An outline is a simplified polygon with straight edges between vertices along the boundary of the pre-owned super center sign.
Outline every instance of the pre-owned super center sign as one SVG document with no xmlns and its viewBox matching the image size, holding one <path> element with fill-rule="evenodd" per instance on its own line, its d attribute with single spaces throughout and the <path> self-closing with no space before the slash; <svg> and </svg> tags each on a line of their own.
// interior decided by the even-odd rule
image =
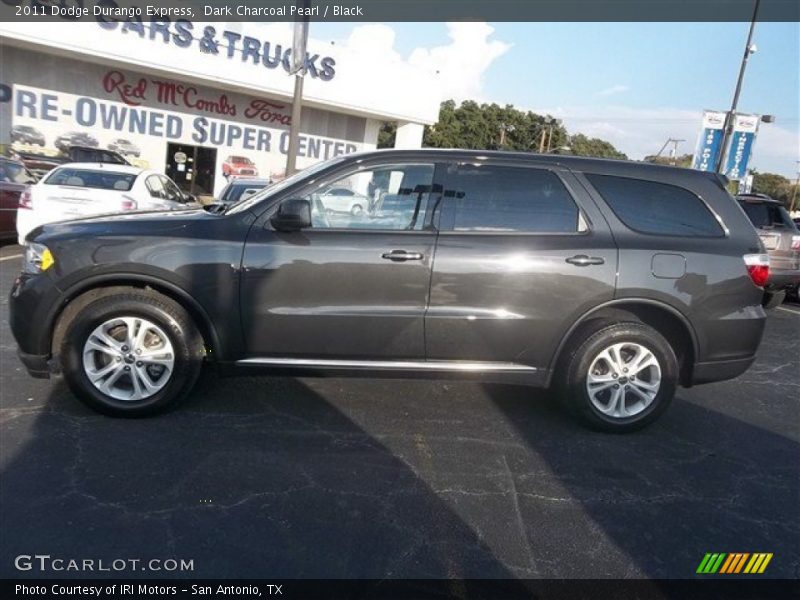
<svg viewBox="0 0 800 600">
<path fill-rule="evenodd" d="M 37 122 L 40 128 L 56 127 L 59 134 L 67 127 L 78 126 L 96 132 L 104 131 L 112 135 L 144 136 L 163 140 L 241 150 L 286 154 L 288 147 L 288 130 L 247 124 L 172 111 L 164 111 L 89 97 L 23 86 L 15 86 L 14 101 L 14 124 Z M 358 150 L 358 144 L 315 136 L 303 135 L 299 156 L 321 160 Z M 255 111 L 253 118 L 263 113 Z"/>
</svg>

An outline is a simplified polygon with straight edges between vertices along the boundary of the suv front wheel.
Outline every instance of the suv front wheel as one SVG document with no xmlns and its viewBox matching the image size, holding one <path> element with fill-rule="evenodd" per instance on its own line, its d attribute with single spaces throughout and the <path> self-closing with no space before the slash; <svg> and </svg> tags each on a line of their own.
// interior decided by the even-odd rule
<svg viewBox="0 0 800 600">
<path fill-rule="evenodd" d="M 568 353 L 562 391 L 563 398 L 572 411 L 593 428 L 613 432 L 626 432 L 641 428 L 655 420 L 665 410 L 675 394 L 679 375 L 678 361 L 672 348 L 665 338 L 654 329 L 641 323 L 627 322 L 604 327 L 578 340 Z"/>
<path fill-rule="evenodd" d="M 112 416 L 144 416 L 164 409 L 186 394 L 193 386 L 199 374 L 203 358 L 202 339 L 189 314 L 176 302 L 153 291 L 132 288 L 103 295 L 82 308 L 67 327 L 60 351 L 62 369 L 68 384 L 74 393 L 91 408 Z"/>
</svg>

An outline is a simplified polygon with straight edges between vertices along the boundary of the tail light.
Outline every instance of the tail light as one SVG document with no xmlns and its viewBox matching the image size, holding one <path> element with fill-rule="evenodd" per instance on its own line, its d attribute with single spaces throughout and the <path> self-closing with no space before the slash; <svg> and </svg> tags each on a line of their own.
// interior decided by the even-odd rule
<svg viewBox="0 0 800 600">
<path fill-rule="evenodd" d="M 769 255 L 765 254 L 749 254 L 743 256 L 744 261 L 749 275 L 754 284 L 759 287 L 764 287 L 769 277 Z"/>
<path fill-rule="evenodd" d="M 30 187 L 26 187 L 22 192 L 19 197 L 18 202 L 18 209 L 33 209 L 32 195 L 31 192 Z"/>
<path fill-rule="evenodd" d="M 791 249 L 794 250 L 800 250 L 800 235 L 794 235 L 792 236 Z"/>
<path fill-rule="evenodd" d="M 121 211 L 127 211 L 136 210 L 138 207 L 136 200 L 128 197 L 124 197 L 121 202 Z"/>
</svg>

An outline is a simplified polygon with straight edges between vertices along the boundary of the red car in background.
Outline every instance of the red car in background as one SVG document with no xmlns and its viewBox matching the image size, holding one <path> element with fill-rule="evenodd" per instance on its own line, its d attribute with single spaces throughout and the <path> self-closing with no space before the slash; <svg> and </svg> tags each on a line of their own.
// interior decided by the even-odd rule
<svg viewBox="0 0 800 600">
<path fill-rule="evenodd" d="M 222 170 L 224 178 L 239 177 L 258 177 L 258 171 L 254 163 L 249 158 L 242 156 L 228 156 L 222 165 Z"/>
<path fill-rule="evenodd" d="M 0 156 L 0 240 L 15 239 L 17 235 L 16 228 L 16 215 L 20 197 L 27 186 L 36 182 L 36 178 L 20 161 Z"/>
</svg>

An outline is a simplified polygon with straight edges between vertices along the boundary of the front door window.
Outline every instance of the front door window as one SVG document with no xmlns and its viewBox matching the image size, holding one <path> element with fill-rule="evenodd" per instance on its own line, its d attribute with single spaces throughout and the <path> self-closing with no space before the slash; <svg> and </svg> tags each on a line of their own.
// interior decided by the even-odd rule
<svg viewBox="0 0 800 600">
<path fill-rule="evenodd" d="M 434 169 L 433 164 L 408 164 L 395 166 L 382 166 L 357 171 L 324 183 L 305 197 L 311 202 L 313 227 L 321 229 L 364 229 L 401 231 L 423 229 L 427 206 L 432 193 Z"/>
</svg>

